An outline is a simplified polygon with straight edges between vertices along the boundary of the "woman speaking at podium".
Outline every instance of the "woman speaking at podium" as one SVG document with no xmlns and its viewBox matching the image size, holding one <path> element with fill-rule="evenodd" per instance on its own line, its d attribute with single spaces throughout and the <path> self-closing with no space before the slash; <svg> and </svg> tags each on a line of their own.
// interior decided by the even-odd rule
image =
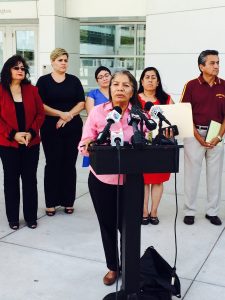
<svg viewBox="0 0 225 300">
<path fill-rule="evenodd" d="M 107 267 L 109 270 L 103 279 L 104 285 L 110 285 L 114 283 L 118 275 L 118 260 L 117 229 L 117 210 L 119 213 L 119 230 L 121 233 L 121 221 L 122 213 L 121 209 L 123 186 L 123 175 L 120 176 L 120 182 L 119 193 L 120 197 L 118 211 L 117 208 L 117 193 L 118 175 L 97 175 L 91 167 L 88 181 L 89 189 L 100 227 L 101 234 L 106 260 Z M 137 91 L 137 81 L 129 71 L 124 70 L 114 73 L 110 81 L 109 88 L 109 101 L 93 108 L 90 113 L 85 124 L 82 137 L 79 146 L 80 152 L 84 155 L 88 155 L 87 149 L 90 142 L 95 140 L 106 125 L 106 119 L 108 115 L 113 109 L 113 107 L 118 106 L 122 109 L 121 117 L 119 122 L 112 124 L 111 131 L 116 130 L 114 131 L 123 130 L 124 141 L 130 141 L 133 131 L 132 126 L 129 126 L 127 120 L 133 105 L 140 105 L 138 100 Z"/>
</svg>

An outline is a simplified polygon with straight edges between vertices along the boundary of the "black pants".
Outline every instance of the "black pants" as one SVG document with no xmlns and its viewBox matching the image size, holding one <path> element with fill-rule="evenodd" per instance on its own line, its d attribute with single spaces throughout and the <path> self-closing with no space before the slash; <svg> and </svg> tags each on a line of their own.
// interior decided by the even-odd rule
<svg viewBox="0 0 225 300">
<path fill-rule="evenodd" d="M 115 185 L 106 184 L 100 181 L 90 172 L 88 181 L 89 189 L 90 193 L 97 216 L 99 222 L 102 240 L 108 269 L 115 271 L 117 270 L 117 264 L 118 250 L 118 246 L 116 242 L 117 231 L 116 227 L 117 213 L 117 186 Z M 120 186 L 119 189 L 119 230 L 121 234 L 122 217 L 123 213 L 123 186 Z"/>
<path fill-rule="evenodd" d="M 82 129 L 80 129 L 80 133 L 76 135 L 66 136 L 59 134 L 42 134 L 42 142 L 46 160 L 45 172 L 44 177 L 44 184 L 46 207 L 54 207 L 60 205 L 66 207 L 72 207 L 74 203 L 76 194 L 76 168 L 75 166 L 77 158 L 78 152 L 77 147 L 81 137 L 81 133 Z"/>
<path fill-rule="evenodd" d="M 22 181 L 23 207 L 24 218 L 26 222 L 32 222 L 37 220 L 38 197 L 37 188 L 37 180 L 36 176 L 39 157 L 39 145 L 36 145 L 29 148 L 25 146 L 21 146 L 18 148 L 0 146 L 0 156 L 2 161 L 4 173 L 4 189 L 6 209 L 6 214 L 9 222 L 19 222 L 20 191 L 20 176 Z"/>
</svg>

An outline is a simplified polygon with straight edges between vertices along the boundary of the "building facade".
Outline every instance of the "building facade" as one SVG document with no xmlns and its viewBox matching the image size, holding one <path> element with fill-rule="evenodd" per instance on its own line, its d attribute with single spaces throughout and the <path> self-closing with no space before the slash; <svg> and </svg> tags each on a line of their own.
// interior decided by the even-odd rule
<svg viewBox="0 0 225 300">
<path fill-rule="evenodd" d="M 220 77 L 225 77 L 224 61 L 225 47 L 223 40 L 223 28 L 225 9 L 225 0 L 169 0 L 122 0 L 107 1 L 99 0 L 46 0 L 0 1 L 0 67 L 9 56 L 18 53 L 24 55 L 29 62 L 33 83 L 41 75 L 51 71 L 49 56 L 51 51 L 56 47 L 64 47 L 70 54 L 70 65 L 69 72 L 78 76 L 81 80 L 86 91 L 95 86 L 94 71 L 99 65 L 106 65 L 113 70 L 122 69 L 129 69 L 138 79 L 143 68 L 147 66 L 154 66 L 158 68 L 161 74 L 165 89 L 178 102 L 184 84 L 188 80 L 198 76 L 197 58 L 199 53 L 205 49 L 216 49 L 220 51 L 221 67 Z"/>
</svg>

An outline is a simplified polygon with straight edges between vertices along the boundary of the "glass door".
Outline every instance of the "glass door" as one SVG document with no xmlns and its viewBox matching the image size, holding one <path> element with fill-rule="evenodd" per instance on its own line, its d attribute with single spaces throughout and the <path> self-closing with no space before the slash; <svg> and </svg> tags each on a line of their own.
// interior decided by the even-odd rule
<svg viewBox="0 0 225 300">
<path fill-rule="evenodd" d="M 37 32 L 37 26 L 33 25 L 9 25 L 6 27 L 0 25 L 0 70 L 4 62 L 10 57 L 15 54 L 19 54 L 23 56 L 27 61 L 30 68 L 30 76 L 31 82 L 35 84 L 38 75 L 37 72 L 37 66 L 38 62 L 37 55 L 38 51 Z"/>
<path fill-rule="evenodd" d="M 6 35 L 5 28 L 1 27 L 0 27 L 0 69 L 2 68 L 5 58 L 5 39 Z"/>
<path fill-rule="evenodd" d="M 31 30 L 15 29 L 15 52 L 25 58 L 30 68 L 30 77 L 32 82 L 35 82 L 37 78 L 37 48 L 36 43 L 37 45 L 36 38 L 36 34 L 35 30 Z"/>
</svg>

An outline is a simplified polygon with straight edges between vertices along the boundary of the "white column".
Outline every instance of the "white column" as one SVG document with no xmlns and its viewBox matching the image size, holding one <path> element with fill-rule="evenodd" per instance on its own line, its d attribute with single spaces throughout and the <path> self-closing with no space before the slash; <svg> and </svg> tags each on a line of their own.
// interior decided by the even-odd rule
<svg viewBox="0 0 225 300">
<path fill-rule="evenodd" d="M 79 20 L 67 18 L 65 14 L 66 10 L 66 0 L 39 0 L 39 5 L 38 9 L 39 15 L 39 75 L 43 75 L 43 66 L 47 66 L 48 71 L 50 67 L 50 55 L 51 51 L 57 47 L 64 48 L 69 54 L 69 73 L 79 75 L 79 64 L 80 30 L 80 25 Z"/>
</svg>

